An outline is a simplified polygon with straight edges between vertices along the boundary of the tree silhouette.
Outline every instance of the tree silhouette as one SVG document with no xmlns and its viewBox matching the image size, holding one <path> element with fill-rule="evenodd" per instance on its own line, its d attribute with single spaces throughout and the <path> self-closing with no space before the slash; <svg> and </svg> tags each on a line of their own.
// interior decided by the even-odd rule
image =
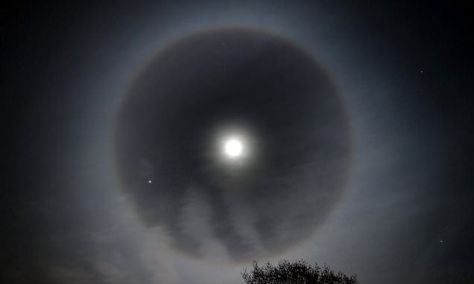
<svg viewBox="0 0 474 284">
<path fill-rule="evenodd" d="M 245 269 L 241 276 L 246 284 L 357 284 L 358 282 L 355 276 L 348 276 L 340 272 L 335 272 L 327 266 L 311 265 L 302 260 L 291 262 L 284 260 L 274 266 L 269 262 L 260 267 L 257 262 L 253 262 L 253 269 L 250 273 Z"/>
</svg>

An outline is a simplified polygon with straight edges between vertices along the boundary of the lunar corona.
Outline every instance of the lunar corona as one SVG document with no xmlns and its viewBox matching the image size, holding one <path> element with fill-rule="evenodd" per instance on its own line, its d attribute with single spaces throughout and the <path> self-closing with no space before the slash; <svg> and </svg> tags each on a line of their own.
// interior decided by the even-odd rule
<svg viewBox="0 0 474 284">
<path fill-rule="evenodd" d="M 312 235 L 339 199 L 350 166 L 351 144 L 349 121 L 342 102 L 331 79 L 313 57 L 291 41 L 271 33 L 249 29 L 229 28 L 195 33 L 174 42 L 162 50 L 147 65 L 131 86 L 121 105 L 117 118 L 115 135 L 117 168 L 124 192 L 146 226 L 162 228 L 175 248 L 193 257 L 217 259 L 215 255 L 209 256 L 207 246 L 211 242 L 217 242 L 225 251 L 225 259 L 243 261 L 271 255 L 293 246 Z M 197 214 L 193 208 L 205 208 L 207 215 Z M 197 229 L 189 225 L 197 222 L 204 225 Z"/>
</svg>

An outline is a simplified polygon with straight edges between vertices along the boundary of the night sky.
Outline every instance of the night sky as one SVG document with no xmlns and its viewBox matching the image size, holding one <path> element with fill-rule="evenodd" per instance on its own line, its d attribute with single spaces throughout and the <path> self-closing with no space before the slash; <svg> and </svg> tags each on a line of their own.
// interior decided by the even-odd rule
<svg viewBox="0 0 474 284">
<path fill-rule="evenodd" d="M 45 284 L 160 283 L 242 284 L 240 273 L 254 261 L 303 260 L 329 265 L 348 274 L 356 274 L 361 283 L 474 283 L 474 225 L 473 134 L 472 12 L 460 2 L 437 3 L 430 1 L 216 1 L 198 1 L 154 1 L 135 3 L 97 1 L 91 4 L 52 2 L 2 4 L 0 11 L 0 90 L 2 105 L 2 184 L 0 188 L 0 282 Z"/>
</svg>

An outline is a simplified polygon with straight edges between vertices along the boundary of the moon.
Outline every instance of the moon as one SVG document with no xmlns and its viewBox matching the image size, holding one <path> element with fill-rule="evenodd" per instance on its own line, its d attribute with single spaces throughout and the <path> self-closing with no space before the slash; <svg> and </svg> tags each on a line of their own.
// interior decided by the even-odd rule
<svg viewBox="0 0 474 284">
<path fill-rule="evenodd" d="M 243 143 L 240 139 L 231 137 L 227 139 L 226 140 L 224 144 L 223 149 L 225 156 L 231 159 L 237 159 L 242 157 L 243 149 L 244 148 Z"/>
</svg>

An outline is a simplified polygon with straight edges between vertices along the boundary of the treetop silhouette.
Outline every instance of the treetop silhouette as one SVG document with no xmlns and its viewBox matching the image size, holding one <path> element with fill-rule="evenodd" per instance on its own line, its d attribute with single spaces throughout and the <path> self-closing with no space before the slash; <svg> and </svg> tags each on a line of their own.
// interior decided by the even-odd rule
<svg viewBox="0 0 474 284">
<path fill-rule="evenodd" d="M 348 276 L 340 272 L 335 272 L 327 266 L 322 267 L 317 264 L 311 265 L 302 260 L 294 262 L 290 262 L 286 260 L 281 261 L 275 266 L 268 262 L 260 267 L 257 262 L 253 262 L 253 270 L 249 272 L 245 269 L 242 275 L 245 284 L 251 284 L 359 284 L 355 276 Z"/>
</svg>

